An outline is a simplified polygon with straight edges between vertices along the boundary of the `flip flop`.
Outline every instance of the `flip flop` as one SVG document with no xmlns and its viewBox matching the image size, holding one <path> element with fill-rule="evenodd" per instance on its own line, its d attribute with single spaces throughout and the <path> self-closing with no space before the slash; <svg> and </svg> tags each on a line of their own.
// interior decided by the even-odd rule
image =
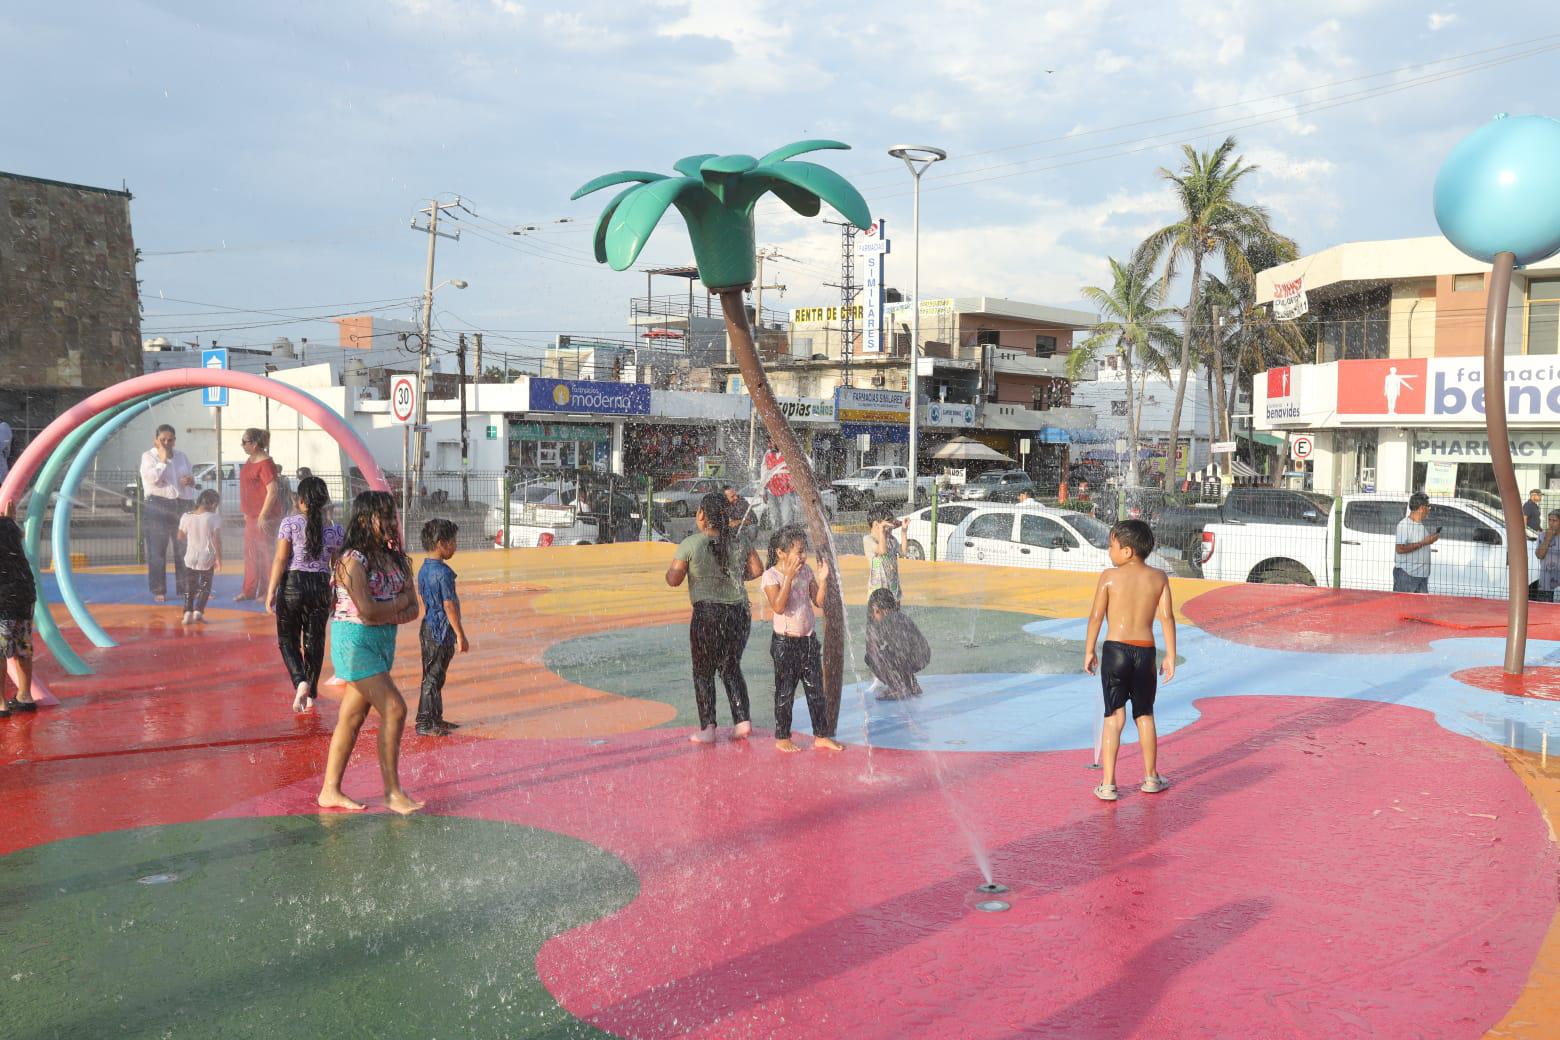
<svg viewBox="0 0 1560 1040">
<path fill-rule="evenodd" d="M 1114 801 L 1118 800 L 1118 793 L 1116 785 L 1112 785 L 1100 784 L 1094 789 L 1094 793 L 1097 798 L 1103 801 Z"/>
<path fill-rule="evenodd" d="M 1140 791 L 1144 793 L 1159 793 L 1169 786 L 1169 781 L 1161 776 L 1155 775 L 1146 778 L 1140 787 Z"/>
</svg>

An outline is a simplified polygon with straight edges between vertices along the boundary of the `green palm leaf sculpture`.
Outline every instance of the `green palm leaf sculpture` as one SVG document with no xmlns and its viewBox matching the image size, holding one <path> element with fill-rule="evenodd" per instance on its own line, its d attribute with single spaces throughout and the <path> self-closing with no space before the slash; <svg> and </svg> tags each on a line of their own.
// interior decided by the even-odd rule
<svg viewBox="0 0 1560 1040">
<path fill-rule="evenodd" d="M 575 200 L 604 188 L 627 183 L 634 184 L 614 197 L 601 212 L 594 233 L 595 258 L 622 272 L 635 262 L 668 207 L 675 205 L 687 224 L 701 281 L 712 291 L 750 287 L 755 277 L 754 207 L 761 197 L 772 192 L 796 212 L 815 217 L 825 201 L 852 223 L 864 229 L 870 222 L 870 213 L 862 196 L 845 178 L 821 165 L 794 160 L 794 156 L 822 149 L 848 149 L 849 145 L 829 140 L 806 140 L 784 146 L 757 159 L 747 155 L 692 155 L 673 164 L 678 177 L 632 170 L 603 175 L 585 184 L 571 196 Z"/>
<path fill-rule="evenodd" d="M 825 201 L 855 226 L 866 229 L 872 220 L 865 200 L 845 178 L 821 165 L 793 158 L 817 150 L 850 148 L 833 140 L 802 140 L 776 149 L 763 156 L 698 154 L 674 162 L 675 176 L 632 169 L 593 178 L 574 193 L 573 200 L 609 187 L 627 184 L 603 209 L 594 230 L 595 259 L 623 272 L 635 262 L 667 209 L 675 205 L 686 223 L 701 282 L 720 297 L 732 350 L 756 409 L 772 442 L 784 456 L 807 519 L 810 540 L 828 566 L 823 647 L 823 686 L 830 719 L 812 721 L 816 735 L 832 734 L 838 716 L 843 678 L 845 620 L 830 530 L 811 464 L 773 395 L 757 352 L 743 295 L 756 278 L 755 205 L 766 193 L 773 193 L 798 214 L 816 217 Z"/>
</svg>

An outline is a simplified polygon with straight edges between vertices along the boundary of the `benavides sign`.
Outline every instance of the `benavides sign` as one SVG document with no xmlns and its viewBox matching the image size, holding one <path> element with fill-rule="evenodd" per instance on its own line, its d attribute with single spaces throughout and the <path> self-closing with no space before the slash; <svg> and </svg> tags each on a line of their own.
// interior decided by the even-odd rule
<svg viewBox="0 0 1560 1040">
<path fill-rule="evenodd" d="M 1337 412 L 1341 420 L 1372 418 L 1405 425 L 1425 423 L 1482 423 L 1485 407 L 1482 358 L 1452 358 L 1448 359 L 1395 359 L 1343 361 L 1338 363 Z M 1560 424 L 1560 357 L 1535 358 L 1516 356 L 1507 359 L 1505 371 L 1507 412 L 1511 422 L 1545 421 Z"/>
</svg>

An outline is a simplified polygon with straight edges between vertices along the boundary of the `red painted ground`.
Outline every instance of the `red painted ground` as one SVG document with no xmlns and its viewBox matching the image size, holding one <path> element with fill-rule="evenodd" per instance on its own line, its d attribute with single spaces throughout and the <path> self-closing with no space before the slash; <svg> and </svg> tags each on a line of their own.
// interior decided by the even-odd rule
<svg viewBox="0 0 1560 1040">
<path fill-rule="evenodd" d="M 1182 606 L 1182 614 L 1207 632 L 1241 643 L 1270 649 L 1335 653 L 1413 653 L 1425 651 L 1433 641 L 1459 636 L 1504 637 L 1507 605 L 1504 601 L 1281 586 L 1244 584 L 1221 587 L 1195 597 Z M 1560 604 L 1530 604 L 1530 639 L 1560 641 Z"/>
<path fill-rule="evenodd" d="M 1078 754 L 944 756 L 958 796 L 1012 893 L 1013 911 L 993 917 L 968 908 L 980 877 L 920 754 L 876 752 L 877 783 L 864 782 L 866 754 L 779 756 L 767 742 L 696 749 L 666 730 L 613 739 L 610 743 L 480 741 L 409 760 L 409 787 L 438 811 L 523 823 L 569 833 L 615 852 L 640 875 L 642 894 L 625 912 L 547 943 L 538 961 L 543 980 L 571 1013 L 624 1036 L 1010 1037 L 1479 1037 L 1515 1001 L 1552 913 L 1555 854 L 1531 797 L 1491 748 L 1443 732 L 1426 713 L 1388 706 L 1300 698 L 1203 700 L 1204 719 L 1167 742 L 1164 770 L 1177 782 L 1163 797 L 1128 794 L 1114 808 L 1094 801 Z M 234 814 L 310 811 L 310 785 L 235 808 Z M 371 793 L 376 775 L 365 761 L 348 780 Z"/>
<path fill-rule="evenodd" d="M 1560 701 L 1560 668 L 1544 666 L 1526 668 L 1522 676 L 1513 676 L 1505 672 L 1501 665 L 1461 670 L 1453 673 L 1452 678 L 1471 686 L 1497 693 L 1543 700 Z"/>
</svg>

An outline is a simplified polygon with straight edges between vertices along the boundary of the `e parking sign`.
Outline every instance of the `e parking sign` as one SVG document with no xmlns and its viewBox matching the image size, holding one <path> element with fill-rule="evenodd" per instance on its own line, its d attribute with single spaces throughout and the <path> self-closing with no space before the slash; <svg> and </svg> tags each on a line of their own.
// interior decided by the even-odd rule
<svg viewBox="0 0 1560 1040">
<path fill-rule="evenodd" d="M 1299 434 L 1290 436 L 1290 451 L 1292 459 L 1303 462 L 1310 459 L 1314 453 L 1314 440 L 1310 435 Z"/>
</svg>

